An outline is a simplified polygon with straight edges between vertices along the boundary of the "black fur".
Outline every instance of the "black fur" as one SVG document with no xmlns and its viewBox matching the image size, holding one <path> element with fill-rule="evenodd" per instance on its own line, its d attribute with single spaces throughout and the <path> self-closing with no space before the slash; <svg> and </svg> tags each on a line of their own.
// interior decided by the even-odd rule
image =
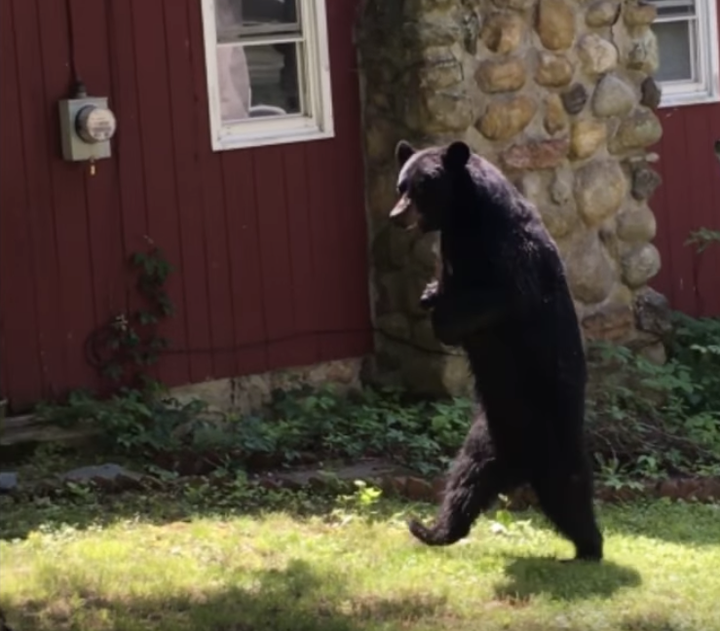
<svg viewBox="0 0 720 631">
<path fill-rule="evenodd" d="M 443 267 L 441 282 L 429 284 L 420 301 L 425 308 L 431 308 L 434 331 L 440 341 L 465 348 L 475 380 L 476 394 L 485 411 L 475 421 L 451 469 L 439 516 L 430 528 L 413 519 L 409 530 L 427 545 L 449 545 L 466 536 L 479 514 L 491 506 L 499 494 L 529 482 L 538 497 L 542 509 L 559 531 L 576 545 L 576 558 L 599 560 L 603 557 L 603 539 L 596 522 L 593 506 L 593 478 L 584 438 L 586 365 L 578 322 L 561 258 L 537 211 L 495 167 L 458 141 L 446 147 L 433 147 L 417 152 L 404 142 L 395 151 L 401 171 L 397 182 L 401 199 L 391 215 L 397 224 L 418 226 L 423 231 L 440 230 Z"/>
</svg>

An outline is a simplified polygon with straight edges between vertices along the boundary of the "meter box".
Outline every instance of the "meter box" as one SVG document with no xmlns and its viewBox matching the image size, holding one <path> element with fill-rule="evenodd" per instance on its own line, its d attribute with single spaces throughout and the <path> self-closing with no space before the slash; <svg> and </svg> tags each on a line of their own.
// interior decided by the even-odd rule
<svg viewBox="0 0 720 631">
<path fill-rule="evenodd" d="M 111 157 L 111 148 L 110 141 L 116 131 L 116 120 L 114 114 L 108 107 L 108 99 L 104 97 L 93 97 L 81 96 L 77 98 L 60 100 L 59 107 L 61 130 L 63 159 L 70 161 L 92 161 Z"/>
</svg>

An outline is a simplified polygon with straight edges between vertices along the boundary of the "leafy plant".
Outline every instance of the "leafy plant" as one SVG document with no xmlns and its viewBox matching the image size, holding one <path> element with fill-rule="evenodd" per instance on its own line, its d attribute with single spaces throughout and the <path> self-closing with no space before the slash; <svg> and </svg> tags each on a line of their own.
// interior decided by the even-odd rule
<svg viewBox="0 0 720 631">
<path fill-rule="evenodd" d="M 109 450 L 125 452 L 138 456 L 147 455 L 154 452 L 176 450 L 182 448 L 184 436 L 180 430 L 189 423 L 196 423 L 199 415 L 207 408 L 206 404 L 198 399 L 185 404 L 171 398 L 161 398 L 152 393 L 135 389 L 122 388 L 109 398 L 101 398 L 88 391 L 75 391 L 70 394 L 65 404 L 40 404 L 35 412 L 37 416 L 62 426 L 74 425 L 80 423 L 91 423 L 100 430 L 99 437 Z"/>
<path fill-rule="evenodd" d="M 696 249 L 698 253 L 702 253 L 706 249 L 713 244 L 720 244 L 720 230 L 713 230 L 703 227 L 691 233 L 688 239 L 686 240 L 685 245 L 696 245 Z"/>
<path fill-rule="evenodd" d="M 88 358 L 103 376 L 108 378 L 116 385 L 133 388 L 154 387 L 154 383 L 148 372 L 148 368 L 157 362 L 160 353 L 168 347 L 168 340 L 159 334 L 159 326 L 163 320 L 173 315 L 174 307 L 165 288 L 168 278 L 173 269 L 161 249 L 147 236 L 148 252 L 136 252 L 130 256 L 130 267 L 137 275 L 136 288 L 144 306 L 132 312 L 115 314 L 106 325 L 91 335 L 88 341 Z"/>
<path fill-rule="evenodd" d="M 122 389 L 109 398 L 101 398 L 86 392 L 73 392 L 64 405 L 43 405 L 38 410 L 39 415 L 53 422 L 66 425 L 89 420 L 101 429 L 101 435 L 109 449 L 135 456 L 152 457 L 157 454 L 187 453 L 199 457 L 212 453 L 218 468 L 225 454 L 236 463 L 248 463 L 257 455 L 273 456 L 282 463 L 291 464 L 302 459 L 355 459 L 371 456 L 385 456 L 427 475 L 441 471 L 462 442 L 471 418 L 471 402 L 464 399 L 438 401 L 410 400 L 398 391 L 367 389 L 350 396 L 343 396 L 328 386 L 315 390 L 305 388 L 275 393 L 272 401 L 261 414 L 243 415 L 209 415 L 206 405 L 201 400 L 184 403 L 157 393 L 134 389 Z"/>
</svg>

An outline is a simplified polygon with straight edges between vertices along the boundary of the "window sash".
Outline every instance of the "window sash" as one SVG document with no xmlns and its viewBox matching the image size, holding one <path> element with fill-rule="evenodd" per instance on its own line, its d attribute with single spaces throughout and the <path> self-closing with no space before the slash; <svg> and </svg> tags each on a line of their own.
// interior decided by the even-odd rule
<svg viewBox="0 0 720 631">
<path fill-rule="evenodd" d="M 656 6 L 658 13 L 657 22 L 664 21 L 667 19 L 684 18 L 689 18 L 697 16 L 698 9 L 696 0 L 650 0 Z M 691 9 L 689 12 L 683 12 L 682 9 Z M 680 12 L 676 9 L 681 9 Z M 672 12 L 674 8 L 676 11 Z"/>
<path fill-rule="evenodd" d="M 662 80 L 661 82 L 664 87 L 675 86 L 685 86 L 685 91 L 688 85 L 703 85 L 700 68 L 698 35 L 697 24 L 694 18 L 689 20 L 669 20 L 661 23 L 665 24 L 669 23 L 676 24 L 681 22 L 686 24 L 688 35 L 688 59 L 690 67 L 690 77 L 682 79 L 678 79 Z"/>
<path fill-rule="evenodd" d="M 295 69 L 298 83 L 298 98 L 300 99 L 299 112 L 291 112 L 284 114 L 277 114 L 263 120 L 290 119 L 296 120 L 302 118 L 312 117 L 313 102 L 308 93 L 310 89 L 307 64 L 307 54 L 303 39 L 296 37 L 294 38 L 277 38 L 269 40 L 257 39 L 229 44 L 224 43 L 216 45 L 218 48 L 227 47 L 231 48 L 241 47 L 246 49 L 259 46 L 268 46 L 287 43 L 294 44 L 297 52 Z M 246 119 L 237 121 L 223 121 L 224 126 L 238 125 L 245 125 L 250 122 L 262 122 L 256 119 L 250 121 Z"/>
<path fill-rule="evenodd" d="M 272 37 L 259 37 L 245 38 L 228 42 L 217 42 L 216 47 L 218 48 L 229 47 L 266 45 L 270 46 L 278 44 L 289 43 L 303 43 L 305 38 L 299 35 L 291 35 L 289 36 L 277 35 Z"/>
<path fill-rule="evenodd" d="M 236 43 L 251 38 L 260 38 L 270 36 L 280 36 L 284 34 L 289 34 L 301 37 L 303 36 L 301 24 L 300 22 L 291 23 L 259 24 L 251 26 L 243 26 L 227 27 L 217 30 L 217 37 L 218 43 Z"/>
</svg>

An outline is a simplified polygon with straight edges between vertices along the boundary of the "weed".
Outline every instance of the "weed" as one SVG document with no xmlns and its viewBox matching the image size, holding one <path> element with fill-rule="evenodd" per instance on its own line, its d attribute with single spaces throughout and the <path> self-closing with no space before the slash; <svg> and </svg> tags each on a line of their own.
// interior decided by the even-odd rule
<svg viewBox="0 0 720 631">
<path fill-rule="evenodd" d="M 711 245 L 714 244 L 720 244 L 720 230 L 713 230 L 706 228 L 701 228 L 692 232 L 687 240 L 686 239 L 685 245 L 695 245 L 697 253 L 701 253 Z"/>
</svg>

